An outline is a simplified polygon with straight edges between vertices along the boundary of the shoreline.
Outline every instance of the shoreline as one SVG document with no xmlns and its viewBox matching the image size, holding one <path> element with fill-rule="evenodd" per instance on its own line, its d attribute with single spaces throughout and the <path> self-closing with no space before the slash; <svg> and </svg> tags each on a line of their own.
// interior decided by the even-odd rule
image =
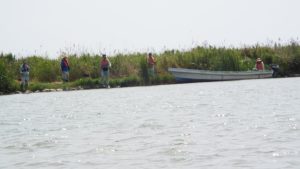
<svg viewBox="0 0 300 169">
<path fill-rule="evenodd" d="M 175 81 L 171 81 L 173 82 L 154 84 L 149 84 L 147 85 L 143 84 L 136 85 L 122 86 L 120 85 L 107 88 L 99 85 L 97 86 L 72 86 L 73 84 L 70 85 L 73 87 L 69 87 L 63 88 L 64 87 L 58 88 L 45 88 L 41 90 L 27 90 L 23 92 L 21 91 L 17 91 L 9 93 L 4 93 L 0 92 L 0 97 L 3 96 L 11 95 L 24 94 L 44 93 L 62 92 L 75 91 L 87 90 L 100 89 L 114 89 L 118 88 L 137 87 L 145 87 L 162 85 L 181 84 L 198 83 L 202 83 L 200 82 L 192 82 L 182 83 L 178 83 Z M 285 77 L 269 78 L 264 78 L 267 79 L 275 79 L 280 78 L 278 79 L 287 78 L 295 78 L 300 77 L 300 73 L 298 76 L 294 75 L 294 76 Z M 57 85 L 58 84 L 63 86 L 64 84 L 61 82 L 60 82 L 49 83 Z M 213 82 L 215 81 L 211 81 L 209 82 Z M 71 82 L 69 83 L 73 83 L 75 82 Z M 235 80 L 238 81 L 240 80 Z M 216 81 L 219 82 L 221 81 Z M 35 84 L 30 84 L 33 85 Z M 253 80 L 252 78 L 251 80 Z"/>
<path fill-rule="evenodd" d="M 0 96 L 10 95 L 17 94 L 21 94 L 44 93 L 56 92 L 71 91 L 85 90 L 98 89 L 107 89 L 122 88 L 129 87 L 150 86 L 163 85 L 174 84 L 176 83 L 174 78 L 173 77 L 173 76 L 168 75 L 164 76 L 158 75 L 154 77 L 147 80 L 149 81 L 144 81 L 144 79 L 141 79 L 137 77 L 133 77 L 117 78 L 111 79 L 109 83 L 110 88 L 103 87 L 103 86 L 100 79 L 84 78 L 74 81 L 65 83 L 61 82 L 52 82 L 48 83 L 34 82 L 29 82 L 29 86 L 27 90 L 25 91 L 21 91 L 19 90 L 11 92 L 6 93 L 2 92 L 0 92 Z M 20 82 L 15 82 L 18 83 Z"/>
<path fill-rule="evenodd" d="M 43 93 L 63 92 L 76 91 L 90 90 L 101 89 L 105 90 L 106 89 L 115 89 L 120 88 L 137 87 L 147 87 L 152 86 L 165 85 L 178 84 L 176 83 L 167 83 L 163 84 L 149 85 L 129 86 L 125 86 L 123 87 L 119 86 L 106 88 L 104 87 L 92 88 L 86 87 L 86 88 L 81 86 L 69 88 L 70 89 L 64 89 L 60 88 L 56 89 L 45 89 L 40 91 L 40 90 L 35 91 L 27 90 L 23 92 L 22 91 L 18 91 L 10 93 L 0 93 L 0 97 L 3 96 L 13 95 L 26 94 Z"/>
</svg>

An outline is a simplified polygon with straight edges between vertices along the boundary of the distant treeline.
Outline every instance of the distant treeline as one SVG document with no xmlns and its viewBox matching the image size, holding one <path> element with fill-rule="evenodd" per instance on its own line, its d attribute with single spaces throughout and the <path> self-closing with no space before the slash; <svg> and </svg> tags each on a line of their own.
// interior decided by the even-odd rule
<svg viewBox="0 0 300 169">
<path fill-rule="evenodd" d="M 291 42 L 284 45 L 280 44 L 268 45 L 259 45 L 241 48 L 231 48 L 208 46 L 199 46 L 188 51 L 170 50 L 154 55 L 157 61 L 156 68 L 157 77 L 168 77 L 172 76 L 167 72 L 168 67 L 176 67 L 211 70 L 237 71 L 252 70 L 255 64 L 255 59 L 259 57 L 264 61 L 266 69 L 271 64 L 278 64 L 280 67 L 280 75 L 287 76 L 300 73 L 300 46 L 298 42 Z M 7 93 L 18 90 L 18 81 L 20 78 L 19 68 L 23 60 L 25 59 L 30 66 L 30 82 L 45 82 L 49 83 L 54 82 L 61 81 L 60 62 L 62 55 L 56 59 L 52 59 L 42 56 L 30 56 L 23 58 L 17 58 L 11 53 L 6 54 L 0 53 L 0 92 Z M 110 77 L 113 79 L 120 79 L 128 77 L 142 81 L 145 85 L 149 79 L 146 60 L 146 53 L 133 53 L 131 54 L 118 54 L 109 58 L 111 62 L 112 66 L 110 70 Z M 101 55 L 92 55 L 87 53 L 79 56 L 74 54 L 68 55 L 70 67 L 70 81 L 77 81 L 86 78 L 94 79 L 99 78 L 100 71 L 99 66 Z M 164 81 L 171 81 L 169 79 Z"/>
</svg>

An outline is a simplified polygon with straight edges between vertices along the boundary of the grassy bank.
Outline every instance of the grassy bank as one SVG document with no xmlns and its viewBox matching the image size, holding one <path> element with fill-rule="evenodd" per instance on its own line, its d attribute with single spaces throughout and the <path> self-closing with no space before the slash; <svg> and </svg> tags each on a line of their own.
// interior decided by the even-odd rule
<svg viewBox="0 0 300 169">
<path fill-rule="evenodd" d="M 296 42 L 291 42 L 287 44 L 259 45 L 241 48 L 228 48 L 209 46 L 199 46 L 188 51 L 170 50 L 155 55 L 157 60 L 156 71 L 156 77 L 150 78 L 148 74 L 146 60 L 146 53 L 118 54 L 109 58 L 112 64 L 110 72 L 111 78 L 110 84 L 112 87 L 119 86 L 134 86 L 173 83 L 174 80 L 167 70 L 168 67 L 178 67 L 211 70 L 229 70 L 236 71 L 251 70 L 254 66 L 256 58 L 260 57 L 264 61 L 266 69 L 271 64 L 280 64 L 280 74 L 283 76 L 289 76 L 293 74 L 300 74 L 300 45 Z M 31 68 L 30 75 L 31 84 L 29 87 L 31 91 L 40 90 L 44 88 L 61 88 L 61 84 L 54 82 L 61 81 L 60 66 L 61 55 L 55 59 L 51 59 L 43 56 L 29 56 L 25 58 L 19 59 L 12 54 L 0 54 L 0 93 L 9 93 L 20 89 L 17 80 L 21 78 L 18 71 L 23 59 L 26 59 Z M 79 56 L 74 54 L 68 54 L 71 69 L 70 74 L 70 87 L 81 86 L 86 86 L 92 88 L 97 87 L 100 83 L 99 78 L 100 68 L 99 70 L 100 55 L 92 55 L 87 53 Z"/>
<path fill-rule="evenodd" d="M 56 82 L 30 82 L 28 89 L 28 90 L 33 92 L 40 91 L 38 92 L 46 91 L 49 89 L 73 90 L 82 89 L 92 89 L 103 88 L 101 81 L 101 79 L 97 78 L 92 78 L 86 77 L 88 78 L 82 78 L 68 83 Z M 111 88 L 121 87 L 142 86 L 151 85 L 170 84 L 175 82 L 173 77 L 171 75 L 167 74 L 168 75 L 162 75 L 149 78 L 147 82 L 143 79 L 137 76 L 132 76 L 121 78 L 116 78 L 110 79 L 109 84 Z M 16 88 L 17 91 L 20 90 L 19 86 L 16 86 Z M 19 83 L 15 82 L 16 85 Z"/>
</svg>

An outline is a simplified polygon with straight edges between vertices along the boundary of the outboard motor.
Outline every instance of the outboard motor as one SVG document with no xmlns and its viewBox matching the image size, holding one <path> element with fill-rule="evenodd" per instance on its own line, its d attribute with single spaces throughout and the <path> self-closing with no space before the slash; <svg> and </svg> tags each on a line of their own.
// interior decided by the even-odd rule
<svg viewBox="0 0 300 169">
<path fill-rule="evenodd" d="M 275 78 L 273 77 L 278 77 L 280 71 L 279 66 L 278 64 L 271 64 L 270 67 L 271 68 L 273 72 L 272 77 Z"/>
</svg>

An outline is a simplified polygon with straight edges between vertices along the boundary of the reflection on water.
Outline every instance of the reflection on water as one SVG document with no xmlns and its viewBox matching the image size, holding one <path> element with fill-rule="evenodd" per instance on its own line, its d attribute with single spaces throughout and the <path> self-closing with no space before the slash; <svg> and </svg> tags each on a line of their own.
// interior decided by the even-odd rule
<svg viewBox="0 0 300 169">
<path fill-rule="evenodd" d="M 122 88 L 50 93 L 42 93 L 1 96 L 0 123 L 0 168 L 125 168 L 273 168 L 296 168 L 300 166 L 300 142 L 299 119 L 300 99 L 299 78 L 289 78 L 285 79 L 271 79 L 187 84 L 145 87 Z"/>
</svg>

